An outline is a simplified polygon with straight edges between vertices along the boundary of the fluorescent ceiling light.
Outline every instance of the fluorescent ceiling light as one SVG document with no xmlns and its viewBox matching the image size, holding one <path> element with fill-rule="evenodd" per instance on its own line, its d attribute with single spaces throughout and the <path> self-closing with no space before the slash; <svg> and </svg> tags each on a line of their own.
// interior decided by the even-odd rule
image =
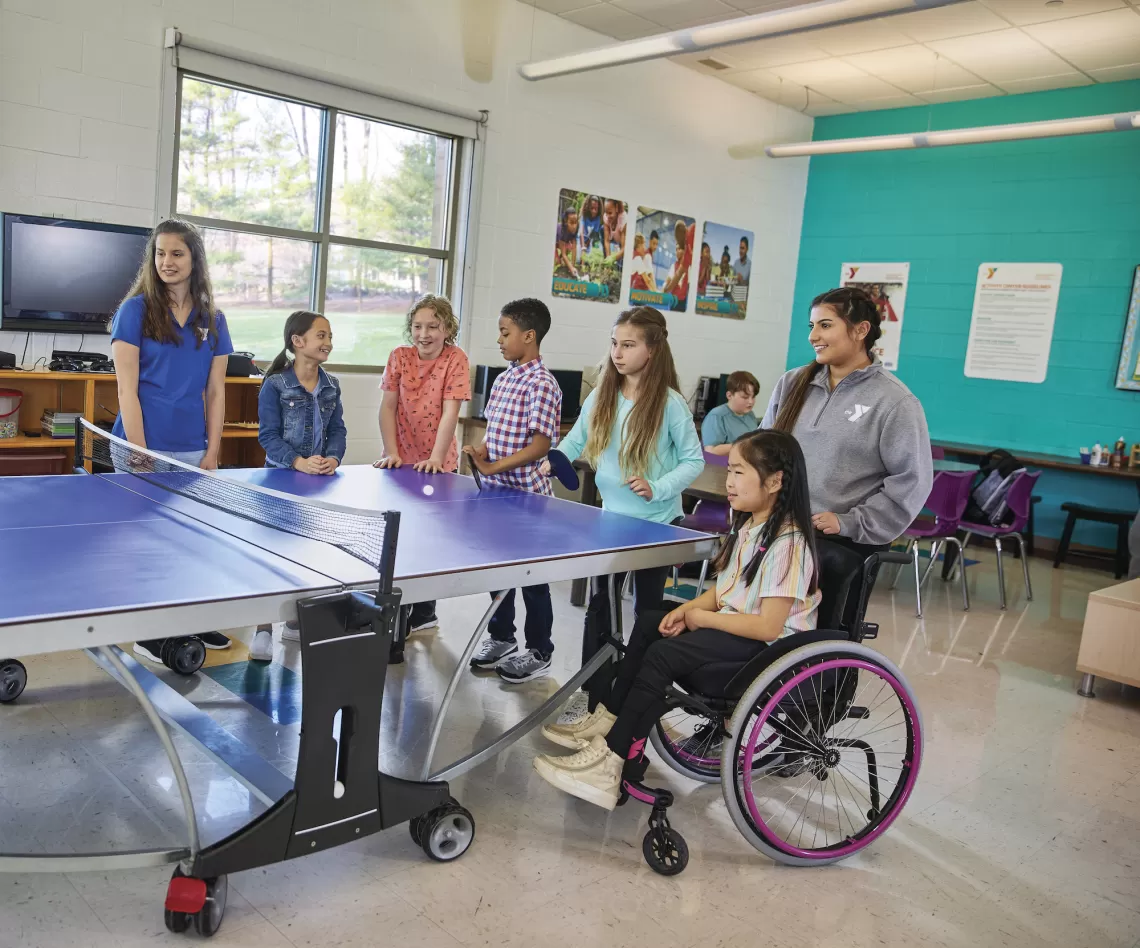
<svg viewBox="0 0 1140 948">
<path fill-rule="evenodd" d="M 964 0 L 822 0 L 790 9 L 771 11 L 713 24 L 685 29 L 554 58 L 520 65 L 519 72 L 524 78 L 532 81 L 725 46 L 771 37 L 789 35 L 837 25 L 874 19 L 962 2 Z"/>
<path fill-rule="evenodd" d="M 1140 111 L 1133 112 L 1004 125 L 975 127 L 899 135 L 878 136 L 773 145 L 763 148 L 767 157 L 778 158 L 898 150 L 1010 141 L 1090 134 L 1140 129 Z M 756 146 L 743 145 L 730 147 L 729 154 L 735 158 L 757 157 Z"/>
</svg>

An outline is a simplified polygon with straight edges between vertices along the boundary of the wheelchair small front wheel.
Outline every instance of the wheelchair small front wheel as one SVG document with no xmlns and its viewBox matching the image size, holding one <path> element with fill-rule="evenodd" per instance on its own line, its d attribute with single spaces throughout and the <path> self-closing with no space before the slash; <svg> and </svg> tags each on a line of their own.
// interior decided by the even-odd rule
<svg viewBox="0 0 1140 948">
<path fill-rule="evenodd" d="M 763 671 L 743 695 L 728 726 L 732 741 L 725 741 L 721 762 L 723 795 L 732 820 L 748 842 L 774 860 L 791 865 L 823 865 L 845 858 L 876 840 L 897 817 L 912 792 L 921 763 L 923 744 L 922 724 L 914 694 L 896 666 L 874 650 L 855 643 L 838 641 L 812 644 L 788 653 Z"/>
<path fill-rule="evenodd" d="M 667 876 L 677 875 L 685 870 L 689 860 L 689 854 L 686 842 L 679 832 L 669 826 L 659 827 L 650 826 L 643 839 L 643 856 L 648 866 L 659 874 Z"/>
</svg>

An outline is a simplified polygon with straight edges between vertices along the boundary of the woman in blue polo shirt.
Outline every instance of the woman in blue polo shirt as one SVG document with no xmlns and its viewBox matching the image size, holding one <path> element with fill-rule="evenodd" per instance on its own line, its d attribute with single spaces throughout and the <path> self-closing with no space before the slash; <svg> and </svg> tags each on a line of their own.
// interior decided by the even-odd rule
<svg viewBox="0 0 1140 948">
<path fill-rule="evenodd" d="M 170 218 L 153 229 L 137 279 L 115 315 L 111 329 L 120 411 L 112 433 L 148 450 L 203 469 L 217 469 L 224 419 L 225 379 L 228 357 L 233 349 L 225 318 L 215 307 L 207 267 L 204 243 L 199 231 L 186 222 Z M 163 639 L 136 642 L 135 652 L 159 664 Z M 200 635 L 207 648 L 228 648 L 231 641 L 219 632 Z"/>
</svg>

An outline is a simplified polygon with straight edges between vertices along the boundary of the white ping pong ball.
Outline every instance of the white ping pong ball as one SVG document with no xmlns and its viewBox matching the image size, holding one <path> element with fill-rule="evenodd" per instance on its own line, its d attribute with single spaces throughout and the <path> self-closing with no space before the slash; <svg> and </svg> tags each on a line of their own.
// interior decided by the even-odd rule
<svg viewBox="0 0 1140 948">
<path fill-rule="evenodd" d="M 431 485 L 425 485 L 423 488 L 423 493 L 428 496 L 431 496 L 434 492 L 434 487 Z"/>
<path fill-rule="evenodd" d="M 335 781 L 334 786 L 334 798 L 339 799 L 343 797 L 345 793 L 345 786 L 343 782 L 339 781 Z"/>
</svg>

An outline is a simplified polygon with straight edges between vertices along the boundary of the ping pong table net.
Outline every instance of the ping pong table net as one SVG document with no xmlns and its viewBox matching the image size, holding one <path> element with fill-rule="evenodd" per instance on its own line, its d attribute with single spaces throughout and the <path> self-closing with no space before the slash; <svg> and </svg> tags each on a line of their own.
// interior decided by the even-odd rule
<svg viewBox="0 0 1140 948">
<path fill-rule="evenodd" d="M 127 474 L 163 490 L 189 499 L 226 514 L 296 536 L 329 544 L 369 564 L 379 572 L 383 592 L 390 592 L 400 514 L 395 511 L 369 511 L 329 504 L 309 499 L 301 500 L 291 495 L 226 478 L 224 473 L 206 471 L 136 446 L 92 425 L 84 419 L 79 419 L 76 446 L 76 469 L 89 464 L 93 474 Z"/>
</svg>

